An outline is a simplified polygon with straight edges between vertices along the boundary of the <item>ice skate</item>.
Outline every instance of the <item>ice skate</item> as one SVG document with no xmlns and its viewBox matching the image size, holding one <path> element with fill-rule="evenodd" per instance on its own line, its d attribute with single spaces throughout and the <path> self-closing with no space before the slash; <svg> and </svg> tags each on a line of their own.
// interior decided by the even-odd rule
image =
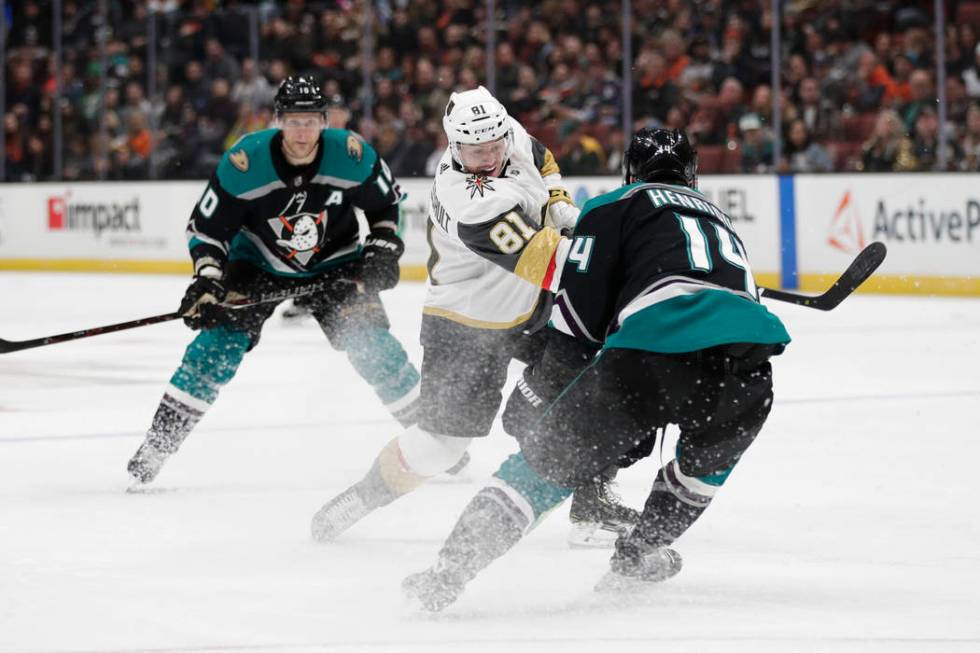
<svg viewBox="0 0 980 653">
<path fill-rule="evenodd" d="M 621 499 L 613 490 L 614 482 L 610 474 L 606 473 L 595 478 L 592 482 L 575 490 L 572 500 L 569 517 L 572 527 L 568 537 L 569 545 L 574 548 L 612 548 L 618 537 L 628 535 L 639 519 L 639 513 L 623 504 Z"/>
<path fill-rule="evenodd" d="M 312 518 L 311 531 L 314 540 L 318 542 L 327 542 L 334 539 L 347 530 L 371 512 L 372 508 L 368 506 L 358 490 L 358 486 L 354 485 L 343 492 L 325 504 Z"/>
<path fill-rule="evenodd" d="M 421 609 L 431 612 L 441 611 L 456 601 L 463 591 L 465 584 L 459 581 L 451 574 L 445 571 L 436 571 L 433 567 L 423 572 L 413 574 L 405 578 L 402 583 L 402 591 L 409 601 L 418 605 Z"/>
<path fill-rule="evenodd" d="M 138 485 L 148 484 L 155 479 L 169 455 L 168 453 L 159 450 L 147 439 L 139 448 L 127 465 L 127 470 L 130 476 L 135 480 Z"/>
<path fill-rule="evenodd" d="M 682 567 L 682 559 L 679 553 L 665 546 L 656 546 L 646 542 L 637 537 L 628 537 L 617 540 L 615 553 L 610 562 L 610 569 L 600 580 L 594 588 L 599 592 L 621 592 L 642 591 L 679 573 Z"/>
</svg>

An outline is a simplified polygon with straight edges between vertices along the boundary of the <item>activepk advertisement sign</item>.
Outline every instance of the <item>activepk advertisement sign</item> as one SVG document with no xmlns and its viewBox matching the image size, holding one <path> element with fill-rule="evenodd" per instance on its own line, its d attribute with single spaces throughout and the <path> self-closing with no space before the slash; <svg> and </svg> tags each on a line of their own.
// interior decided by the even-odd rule
<svg viewBox="0 0 980 653">
<path fill-rule="evenodd" d="M 802 175 L 795 178 L 798 266 L 801 275 L 836 272 L 869 242 L 883 241 L 889 247 L 889 256 L 879 275 L 890 276 L 980 277 L 980 181 L 976 175 L 942 175 L 920 174 L 899 175 L 866 174 L 858 176 L 838 175 Z"/>
</svg>

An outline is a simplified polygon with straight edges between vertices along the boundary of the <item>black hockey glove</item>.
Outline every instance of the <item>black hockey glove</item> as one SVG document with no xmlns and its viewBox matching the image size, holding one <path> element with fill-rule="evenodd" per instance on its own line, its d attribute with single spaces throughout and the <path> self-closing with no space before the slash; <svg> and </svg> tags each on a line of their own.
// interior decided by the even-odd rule
<svg viewBox="0 0 980 653">
<path fill-rule="evenodd" d="M 220 270 L 212 267 L 206 267 L 201 270 L 202 274 L 195 276 L 186 291 L 178 310 L 187 326 L 194 330 L 216 326 L 217 322 L 216 305 L 224 300 L 227 292 L 220 279 Z"/>
<path fill-rule="evenodd" d="M 547 346 L 540 361 L 527 367 L 508 400 L 502 419 L 504 430 L 510 435 L 520 440 L 532 431 L 550 406 L 562 392 L 593 359 L 597 349 L 593 344 L 573 338 L 553 329 L 549 329 Z"/>
<path fill-rule="evenodd" d="M 404 250 L 404 244 L 400 237 L 391 229 L 379 229 L 368 235 L 363 248 L 363 257 L 361 271 L 361 278 L 366 291 L 375 292 L 392 288 L 398 283 L 400 276 L 399 260 Z"/>
</svg>

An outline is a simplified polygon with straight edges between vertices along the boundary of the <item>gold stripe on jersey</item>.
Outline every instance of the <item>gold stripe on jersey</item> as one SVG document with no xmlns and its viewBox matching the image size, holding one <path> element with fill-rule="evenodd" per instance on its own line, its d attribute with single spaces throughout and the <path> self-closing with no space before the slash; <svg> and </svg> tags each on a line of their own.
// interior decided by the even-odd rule
<svg viewBox="0 0 980 653">
<path fill-rule="evenodd" d="M 495 322 L 479 320 L 442 308 L 430 306 L 423 307 L 423 314 L 446 318 L 450 320 L 470 327 L 486 329 L 509 329 L 521 325 L 532 317 L 537 307 L 538 300 L 536 300 L 534 306 L 526 313 L 519 316 L 508 322 Z"/>
<path fill-rule="evenodd" d="M 526 244 L 514 269 L 515 274 L 535 285 L 540 286 L 547 273 L 555 252 L 561 240 L 560 234 L 553 227 L 544 227 Z"/>
<path fill-rule="evenodd" d="M 539 171 L 542 177 L 546 177 L 552 174 L 560 174 L 560 169 L 553 154 L 549 149 L 545 148 L 544 159 Z"/>
</svg>

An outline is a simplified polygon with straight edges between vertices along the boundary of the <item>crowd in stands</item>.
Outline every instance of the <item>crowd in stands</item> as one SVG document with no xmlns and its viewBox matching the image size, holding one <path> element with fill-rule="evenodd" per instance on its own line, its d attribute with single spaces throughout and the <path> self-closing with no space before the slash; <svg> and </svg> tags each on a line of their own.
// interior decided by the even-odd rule
<svg viewBox="0 0 980 653">
<path fill-rule="evenodd" d="M 528 129 L 554 151 L 565 174 L 621 174 L 624 99 L 630 96 L 633 127 L 660 125 L 686 128 L 699 149 L 703 172 L 980 171 L 980 2 L 946 1 L 945 53 L 946 165 L 942 165 L 932 0 L 889 2 L 870 0 L 786 0 L 781 23 L 780 125 L 774 124 L 770 0 L 632 0 L 632 89 L 624 94 L 621 4 L 591 0 L 496 1 L 494 81 L 497 96 Z M 207 178 L 224 151 L 242 134 L 270 125 L 272 99 L 279 82 L 291 73 L 309 73 L 321 81 L 328 95 L 348 108 L 340 118 L 378 148 L 397 176 L 431 176 L 446 145 L 440 120 L 450 93 L 486 83 L 486 3 L 482 0 L 365 0 L 258 2 L 206 0 L 63 0 L 60 105 L 55 107 L 55 67 L 50 0 L 7 2 L 4 82 L 4 165 L 6 181 L 47 180 L 54 178 L 55 110 L 61 113 L 63 180 Z M 149 97 L 147 62 L 156 59 L 155 97 Z M 781 136 L 781 157 L 773 161 L 776 130 Z M 150 39 L 148 12 L 154 12 L 155 41 Z"/>
</svg>

